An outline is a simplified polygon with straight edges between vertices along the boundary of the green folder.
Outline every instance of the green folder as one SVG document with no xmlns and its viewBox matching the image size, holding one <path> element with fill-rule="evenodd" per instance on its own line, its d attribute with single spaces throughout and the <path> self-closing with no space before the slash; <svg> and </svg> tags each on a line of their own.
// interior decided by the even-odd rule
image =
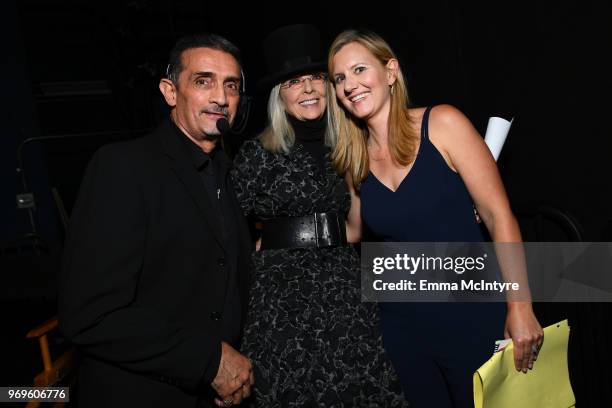
<svg viewBox="0 0 612 408">
<path fill-rule="evenodd" d="M 544 341 L 532 370 L 525 374 L 516 370 L 514 364 L 513 347 L 511 343 L 501 351 L 497 352 L 475 372 L 473 377 L 474 389 L 474 400 L 476 408 L 512 408 L 516 407 L 527 408 L 566 408 L 575 406 L 575 398 L 570 384 L 567 360 L 568 341 L 570 329 L 567 320 L 563 320 L 544 329 Z"/>
</svg>

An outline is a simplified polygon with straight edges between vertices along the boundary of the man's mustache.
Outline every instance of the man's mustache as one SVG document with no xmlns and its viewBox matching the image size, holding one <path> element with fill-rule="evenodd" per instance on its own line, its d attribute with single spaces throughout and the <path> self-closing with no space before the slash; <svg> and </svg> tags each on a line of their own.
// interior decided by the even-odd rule
<svg viewBox="0 0 612 408">
<path fill-rule="evenodd" d="M 227 118 L 229 117 L 229 109 L 226 107 L 209 107 L 204 109 L 200 112 L 201 114 L 206 113 L 222 114 L 223 115 Z"/>
</svg>

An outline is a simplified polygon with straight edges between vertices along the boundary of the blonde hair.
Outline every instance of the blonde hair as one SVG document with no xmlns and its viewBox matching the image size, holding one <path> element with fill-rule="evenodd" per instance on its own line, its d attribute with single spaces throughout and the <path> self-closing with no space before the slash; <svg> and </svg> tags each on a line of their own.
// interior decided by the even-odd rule
<svg viewBox="0 0 612 408">
<path fill-rule="evenodd" d="M 357 191 L 370 170 L 366 143 L 369 136 L 368 129 L 364 121 L 354 118 L 342 107 L 338 103 L 337 98 L 329 96 L 328 101 L 328 120 L 338 140 L 332 155 L 333 164 L 340 174 L 349 174 Z M 409 98 L 406 84 L 402 72 L 398 69 L 396 80 L 390 89 L 390 109 L 388 121 L 388 143 L 392 161 L 401 166 L 406 166 L 413 162 L 419 135 L 415 132 L 413 122 L 408 113 Z M 346 30 L 339 34 L 332 43 L 328 56 L 328 67 L 330 78 L 333 78 L 333 58 L 343 47 L 351 43 L 357 43 L 364 46 L 385 68 L 389 60 L 397 58 L 386 41 L 373 32 L 365 30 Z M 330 87 L 335 97 L 335 87 Z"/>
<path fill-rule="evenodd" d="M 268 101 L 268 125 L 258 137 L 264 148 L 269 151 L 275 153 L 289 153 L 295 142 L 295 132 L 287 117 L 286 107 L 280 95 L 281 84 L 279 83 L 271 89 Z M 327 117 L 327 123 L 324 140 L 326 145 L 333 149 L 336 143 L 335 133 L 331 131 L 332 128 L 329 114 Z M 329 82 L 325 85 L 327 89 L 326 97 L 328 107 L 329 105 L 332 93 L 332 87 Z"/>
</svg>

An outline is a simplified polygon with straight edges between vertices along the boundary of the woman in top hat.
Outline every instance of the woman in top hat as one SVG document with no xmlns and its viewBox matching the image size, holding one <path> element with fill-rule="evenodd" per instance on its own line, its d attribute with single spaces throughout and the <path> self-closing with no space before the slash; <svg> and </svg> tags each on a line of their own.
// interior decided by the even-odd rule
<svg viewBox="0 0 612 408">
<path fill-rule="evenodd" d="M 318 31 L 310 25 L 294 25 L 281 28 L 270 34 L 263 44 L 269 73 L 260 83 L 270 90 L 268 105 L 269 125 L 256 139 L 245 142 L 236 156 L 233 174 L 238 198 L 246 214 L 252 214 L 263 223 L 260 250 L 253 254 L 254 269 L 242 350 L 252 360 L 256 379 L 255 402 L 260 407 L 365 407 L 402 407 L 406 405 L 393 369 L 384 352 L 378 328 L 377 307 L 372 303 L 362 303 L 360 297 L 359 260 L 353 248 L 347 244 L 345 222 L 350 206 L 350 197 L 344 179 L 332 169 L 329 153 L 335 141 L 327 131 L 327 82 L 323 52 Z"/>
</svg>

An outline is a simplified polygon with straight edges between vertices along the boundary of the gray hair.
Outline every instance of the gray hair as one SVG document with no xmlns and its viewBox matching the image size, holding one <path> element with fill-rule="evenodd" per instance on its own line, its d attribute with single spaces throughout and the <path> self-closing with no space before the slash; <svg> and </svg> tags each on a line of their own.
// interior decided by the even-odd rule
<svg viewBox="0 0 612 408">
<path fill-rule="evenodd" d="M 280 95 L 281 84 L 279 83 L 271 89 L 268 101 L 268 125 L 259 136 L 259 139 L 265 149 L 274 153 L 289 153 L 295 142 L 295 132 L 287 117 L 286 107 Z M 325 134 L 325 145 L 333 149 L 336 143 L 337 138 L 330 121 L 331 121 L 329 114 L 327 117 L 327 124 Z M 331 89 L 331 83 L 328 81 L 326 85 L 327 89 L 326 95 L 327 101 L 327 106 L 329 106 L 329 97 L 334 94 Z"/>
</svg>

